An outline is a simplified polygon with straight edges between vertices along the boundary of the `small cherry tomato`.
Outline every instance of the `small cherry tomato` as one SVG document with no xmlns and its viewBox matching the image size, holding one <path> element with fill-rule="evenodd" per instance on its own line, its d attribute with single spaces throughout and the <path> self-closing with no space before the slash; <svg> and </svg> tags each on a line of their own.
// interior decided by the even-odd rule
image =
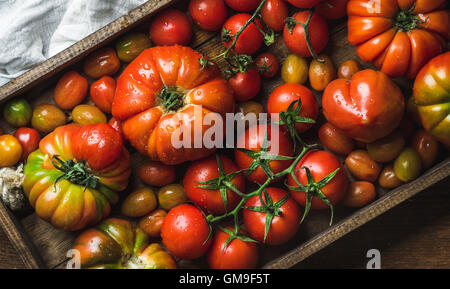
<svg viewBox="0 0 450 289">
<path fill-rule="evenodd" d="M 158 198 L 159 206 L 163 209 L 168 211 L 177 206 L 184 203 L 188 202 L 189 200 L 186 194 L 182 185 L 178 184 L 172 184 L 163 187 L 159 189 L 158 194 Z"/>
<path fill-rule="evenodd" d="M 97 79 L 103 76 L 108 75 L 113 75 L 119 71 L 120 67 L 120 61 L 115 50 L 112 48 L 106 47 L 95 51 L 86 57 L 83 66 L 84 73 L 90 78 Z"/>
<path fill-rule="evenodd" d="M 317 54 L 321 53 L 328 43 L 329 35 L 328 27 L 326 22 L 320 15 L 307 10 L 298 12 L 291 17 L 297 22 L 288 21 L 285 26 L 283 32 L 283 39 L 287 47 L 291 52 L 303 57 L 311 57 L 312 55 L 308 47 L 305 33 L 304 26 L 295 22 L 306 23 L 310 13 L 313 13 L 309 25 L 308 32 L 312 50 Z"/>
<path fill-rule="evenodd" d="M 58 81 L 55 88 L 54 93 L 54 100 L 57 106 L 63 109 L 67 110 L 72 109 L 77 105 L 81 103 L 85 98 L 87 94 L 89 84 L 86 78 L 82 76 L 76 71 L 67 71 Z"/>
<path fill-rule="evenodd" d="M 234 209 L 241 199 L 241 197 L 231 190 L 224 186 L 224 184 L 218 179 L 222 176 L 228 176 L 240 170 L 232 161 L 232 160 L 223 155 L 218 155 L 221 164 L 222 172 L 220 169 L 217 158 L 215 155 L 192 162 L 187 169 L 183 182 L 185 191 L 190 200 L 196 204 L 202 209 L 215 215 L 221 215 Z M 245 190 L 245 177 L 241 174 L 236 174 L 227 181 L 231 184 L 239 191 L 244 194 Z M 201 182 L 206 182 L 213 180 L 218 180 L 215 182 L 216 188 L 202 188 Z M 221 188 L 225 189 L 226 208 L 224 201 Z"/>
<path fill-rule="evenodd" d="M 5 104 L 3 111 L 3 115 L 5 119 L 11 126 L 18 127 L 25 126 L 29 123 L 32 116 L 32 108 L 27 100 L 21 98 L 17 98 L 9 101 Z"/>
<path fill-rule="evenodd" d="M 86 104 L 77 105 L 72 111 L 73 122 L 84 125 L 87 124 L 102 123 L 106 123 L 107 119 L 105 115 L 100 109 L 95 106 Z"/>
<path fill-rule="evenodd" d="M 382 168 L 380 164 L 373 160 L 365 150 L 355 150 L 349 154 L 345 160 L 345 164 L 349 170 L 357 179 L 367 181 L 373 182 L 377 180 L 379 174 Z"/>
<path fill-rule="evenodd" d="M 181 11 L 176 9 L 168 9 L 163 11 L 156 15 L 151 23 L 150 28 L 150 38 L 156 45 L 161 46 L 168 46 L 177 44 L 187 46 L 191 40 L 192 36 L 192 25 L 187 15 Z"/>
<path fill-rule="evenodd" d="M 221 229 L 216 231 L 213 237 L 211 246 L 207 253 L 207 258 L 210 269 L 253 269 L 256 267 L 258 260 L 258 248 L 256 243 L 251 241 L 246 241 L 236 238 L 232 239 L 227 245 L 226 242 L 230 235 L 229 233 Z M 234 228 L 230 226 L 224 228 L 225 230 L 233 232 Z M 240 235 L 245 237 L 248 233 L 241 229 Z"/>
<path fill-rule="evenodd" d="M 227 5 L 228 6 L 233 9 L 240 12 L 249 12 L 256 9 L 260 3 L 262 1 L 258 0 L 224 0 Z"/>
<path fill-rule="evenodd" d="M 321 150 L 313 150 L 305 154 L 295 168 L 294 173 L 298 181 L 304 186 L 308 184 L 308 180 L 305 166 L 309 169 L 315 182 L 319 182 L 320 181 L 338 169 L 339 169 L 336 175 L 324 186 L 320 188 L 321 192 L 323 193 L 333 206 L 339 203 L 344 196 L 347 190 L 349 182 L 344 168 L 338 158 L 329 152 Z M 304 207 L 307 205 L 308 193 L 306 192 L 294 190 L 290 190 L 292 196 L 300 205 Z M 311 199 L 311 210 L 320 210 L 327 209 L 330 207 L 316 195 Z M 288 175 L 287 184 L 292 187 L 298 187 L 298 185 L 294 178 L 290 175 Z"/>
<path fill-rule="evenodd" d="M 139 169 L 138 174 L 141 181 L 151 186 L 161 187 L 170 184 L 174 182 L 176 178 L 175 167 L 170 165 L 166 165 L 160 162 L 149 160 L 144 163 Z"/>
<path fill-rule="evenodd" d="M 109 76 L 103 76 L 98 80 L 93 83 L 90 88 L 90 95 L 92 100 L 98 108 L 100 108 L 103 112 L 107 113 L 111 113 L 112 103 L 114 99 L 115 91 L 116 87 L 116 83 L 115 79 Z"/>
<path fill-rule="evenodd" d="M 270 114 L 274 121 L 279 121 L 280 117 L 280 113 L 287 111 L 290 104 L 300 98 L 301 100 L 301 107 L 299 116 L 311 119 L 315 121 L 317 119 L 319 111 L 319 107 L 315 98 L 310 89 L 300 84 L 287 83 L 279 86 L 270 94 L 267 103 L 267 112 Z M 303 133 L 312 127 L 314 123 L 303 123 L 295 122 L 295 130 L 299 133 Z M 298 104 L 298 103 L 294 105 L 294 111 Z M 285 129 L 284 124 L 281 128 Z"/>
<path fill-rule="evenodd" d="M 260 12 L 261 13 L 261 17 L 264 23 L 275 32 L 279 32 L 283 29 L 284 25 L 284 21 L 288 16 L 289 13 L 287 3 L 283 0 L 267 0 L 263 6 Z"/>
<path fill-rule="evenodd" d="M 420 175 L 422 168 L 421 160 L 420 155 L 413 149 L 407 146 L 400 154 L 397 158 L 394 163 L 394 170 L 396 177 L 402 181 L 407 182 L 416 179 Z"/>
<path fill-rule="evenodd" d="M 332 61 L 329 57 L 324 55 L 319 55 L 320 60 L 313 59 L 309 67 L 309 79 L 311 87 L 317 91 L 324 91 L 328 84 L 336 78 L 336 70 L 334 65 Z"/>
<path fill-rule="evenodd" d="M 316 13 L 327 19 L 339 19 L 345 17 L 346 15 L 347 10 L 346 9 L 348 0 L 325 0 L 317 5 L 315 9 Z"/>
<path fill-rule="evenodd" d="M 146 34 L 137 32 L 133 32 L 125 35 L 120 38 L 116 44 L 117 55 L 120 60 L 124 62 L 130 62 L 136 58 L 140 53 L 146 49 L 151 47 L 151 42 L 149 38 Z"/>
<path fill-rule="evenodd" d="M 33 152 L 39 148 L 39 143 L 41 139 L 39 132 L 35 129 L 24 127 L 20 127 L 22 128 L 17 129 L 14 135 L 20 143 L 22 147 L 23 151 L 21 159 L 21 161 L 26 161 L 28 157 L 29 154 Z"/>
<path fill-rule="evenodd" d="M 405 145 L 405 141 L 402 135 L 395 132 L 387 136 L 372 143 L 367 144 L 367 151 L 370 157 L 377 162 L 389 162 L 395 159 L 400 153 Z"/>
<path fill-rule="evenodd" d="M 202 29 L 208 31 L 217 31 L 221 29 L 227 18 L 228 12 L 223 0 L 191 0 L 189 4 L 189 12 L 195 24 L 196 24 Z"/>
<path fill-rule="evenodd" d="M 318 135 L 320 140 L 324 147 L 334 153 L 342 155 L 348 155 L 354 149 L 355 145 L 354 140 L 345 135 L 342 131 L 328 122 L 323 125 L 319 128 Z"/>
<path fill-rule="evenodd" d="M 255 61 L 256 65 L 261 73 L 262 76 L 266 78 L 271 78 L 275 76 L 278 73 L 279 69 L 279 63 L 277 57 L 273 54 L 269 52 L 265 52 L 257 56 L 256 60 Z"/>
<path fill-rule="evenodd" d="M 285 243 L 293 237 L 299 229 L 301 217 L 301 210 L 295 201 L 289 195 L 283 203 L 276 204 L 288 195 L 288 193 L 280 188 L 268 187 L 262 195 L 262 202 L 260 196 L 254 196 L 248 199 L 245 204 L 245 208 L 243 211 L 243 217 L 244 223 L 251 237 L 259 242 L 271 245 L 279 245 Z M 265 232 L 267 220 L 271 214 L 273 217 L 265 239 Z M 264 208 L 266 204 L 267 208 L 266 212 L 263 212 L 250 209 L 257 207 Z"/>
<path fill-rule="evenodd" d="M 0 136 L 0 168 L 13 166 L 18 163 L 22 156 L 23 150 L 21 145 L 17 138 L 11 135 L 6 134 Z"/>
<path fill-rule="evenodd" d="M 438 141 L 430 133 L 425 130 L 421 129 L 421 130 L 416 131 L 411 140 L 410 145 L 419 155 L 422 161 L 422 164 L 425 169 L 429 168 L 435 163 L 440 151 L 440 145 Z"/>
<path fill-rule="evenodd" d="M 125 137 L 123 133 L 122 126 L 122 122 L 118 121 L 116 118 L 112 117 L 108 122 L 109 125 L 117 131 L 121 135 L 123 140 L 125 140 Z"/>
<path fill-rule="evenodd" d="M 387 189 L 392 189 L 397 187 L 403 184 L 403 182 L 397 178 L 395 174 L 394 169 L 392 165 L 388 165 L 382 170 L 378 179 L 378 182 L 381 187 Z"/>
<path fill-rule="evenodd" d="M 161 230 L 162 225 L 165 217 L 167 214 L 167 212 L 161 209 L 157 209 L 152 212 L 146 216 L 143 217 L 139 220 L 138 227 L 144 231 L 151 238 L 160 238 Z"/>
<path fill-rule="evenodd" d="M 257 70 L 253 68 L 249 68 L 247 72 L 238 72 L 230 78 L 229 77 L 228 82 L 232 88 L 234 92 L 235 98 L 238 101 L 246 101 L 251 99 L 255 97 L 259 92 L 261 88 L 261 79 L 260 75 Z"/>
<path fill-rule="evenodd" d="M 164 220 L 161 231 L 162 242 L 169 251 L 171 253 L 178 258 L 185 259 L 195 259 L 205 255 L 211 244 L 211 239 L 207 240 L 210 233 L 210 228 L 202 211 L 196 207 L 189 204 L 182 204 L 170 210 Z"/>
<path fill-rule="evenodd" d="M 128 217 L 141 217 L 146 215 L 153 211 L 157 206 L 157 202 L 155 194 L 153 190 L 149 187 L 143 187 L 135 190 L 127 196 L 122 204 L 121 211 L 122 214 Z"/>
<path fill-rule="evenodd" d="M 67 117 L 61 109 L 56 106 L 49 104 L 43 104 L 35 107 L 33 111 L 33 115 L 31 121 L 32 127 L 36 129 L 41 133 L 45 134 L 51 132 L 56 128 L 63 125 L 67 123 Z"/>
<path fill-rule="evenodd" d="M 285 83 L 290 83 L 305 84 L 307 80 L 308 75 L 309 65 L 305 58 L 298 56 L 294 54 L 290 54 L 285 60 L 282 65 L 281 74 L 282 78 Z"/>
<path fill-rule="evenodd" d="M 370 203 L 375 199 L 376 195 L 376 191 L 375 187 L 372 183 L 365 181 L 356 181 L 351 183 L 347 192 L 342 201 L 345 206 L 358 208 L 366 205 Z"/>
<path fill-rule="evenodd" d="M 257 18 L 254 23 L 249 24 L 242 32 L 239 37 L 234 48 L 237 54 L 245 54 L 249 55 L 253 54 L 260 49 L 263 42 L 263 36 L 256 26 L 262 27 L 260 22 Z M 230 47 L 234 39 L 234 35 L 240 31 L 240 30 L 251 17 L 251 14 L 242 13 L 240 14 L 236 14 L 232 16 L 226 21 L 222 30 L 222 41 L 225 47 L 228 48 Z"/>
<path fill-rule="evenodd" d="M 311 8 L 315 6 L 324 0 L 286 0 L 294 6 L 298 8 Z"/>
<path fill-rule="evenodd" d="M 353 60 L 347 60 L 340 65 L 337 72 L 338 78 L 342 78 L 347 80 L 349 81 L 351 80 L 353 75 L 358 72 L 362 69 L 361 65 L 357 61 Z"/>
</svg>

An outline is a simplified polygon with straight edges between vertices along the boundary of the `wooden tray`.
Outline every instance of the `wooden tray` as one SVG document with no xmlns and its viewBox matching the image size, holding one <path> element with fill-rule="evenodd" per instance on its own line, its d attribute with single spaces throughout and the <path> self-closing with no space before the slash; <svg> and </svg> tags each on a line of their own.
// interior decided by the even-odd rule
<svg viewBox="0 0 450 289">
<path fill-rule="evenodd" d="M 334 226 L 328 227 L 329 212 L 311 212 L 295 237 L 286 244 L 279 246 L 265 246 L 261 249 L 260 268 L 289 268 L 355 229 L 435 183 L 450 176 L 450 158 L 446 157 L 416 180 L 391 191 L 387 191 L 377 188 L 379 199 L 367 206 L 358 210 L 341 207 L 336 208 Z M 18 95 L 28 98 L 33 105 L 44 103 L 53 103 L 53 88 L 57 79 L 68 67 L 75 68 L 79 67 L 78 60 L 98 48 L 111 42 L 124 32 L 135 29 L 147 32 L 149 19 L 157 11 L 176 2 L 172 0 L 153 0 L 146 3 L 94 33 L 0 88 L 0 104 L 12 97 Z M 0 224 L 27 268 L 63 268 L 67 259 L 66 254 L 78 233 L 57 230 L 33 213 L 23 216 L 15 216 L 0 201 Z M 347 34 L 345 20 L 330 23 L 330 41 L 326 52 L 338 64 L 349 59 L 357 59 L 354 47 L 347 42 Z M 217 34 L 194 30 L 193 47 L 207 55 L 213 56 L 224 50 Z M 282 38 L 278 36 L 276 42 L 268 50 L 276 54 L 281 63 L 289 53 L 283 42 Z M 280 77 L 276 79 L 264 82 L 260 100 L 265 104 L 266 98 L 273 89 L 282 83 Z M 201 259 L 193 261 L 181 261 L 180 268 L 197 268 L 206 266 L 205 261 Z M 397 82 L 407 97 L 411 94 L 412 82 L 398 78 Z M 134 168 L 143 158 L 136 153 L 131 155 Z M 4 121 L 0 119 L 0 125 L 7 132 L 14 132 L 13 128 L 9 127 Z M 186 11 L 186 1 L 177 5 Z M 226 63 L 218 62 L 219 66 L 224 67 Z M 320 93 L 315 93 L 317 99 L 321 98 Z M 371 67 L 367 64 L 362 63 L 364 67 Z M 112 216 L 116 212 L 113 208 Z"/>
</svg>

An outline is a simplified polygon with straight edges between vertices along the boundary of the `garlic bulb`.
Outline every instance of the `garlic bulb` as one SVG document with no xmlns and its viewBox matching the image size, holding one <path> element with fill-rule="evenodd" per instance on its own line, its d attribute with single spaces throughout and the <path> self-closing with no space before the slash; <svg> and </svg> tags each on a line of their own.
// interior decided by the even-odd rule
<svg viewBox="0 0 450 289">
<path fill-rule="evenodd" d="M 26 204 L 27 200 L 22 190 L 22 184 L 24 180 L 23 168 L 23 164 L 20 164 L 15 171 L 13 168 L 4 168 L 0 169 L 0 196 L 5 205 L 9 207 L 13 211 L 18 211 L 24 208 Z"/>
</svg>

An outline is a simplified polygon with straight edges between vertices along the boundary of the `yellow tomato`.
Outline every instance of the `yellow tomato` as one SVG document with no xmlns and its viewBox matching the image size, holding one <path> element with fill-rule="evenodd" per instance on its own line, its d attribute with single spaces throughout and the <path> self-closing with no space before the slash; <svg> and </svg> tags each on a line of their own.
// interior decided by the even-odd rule
<svg viewBox="0 0 450 289">
<path fill-rule="evenodd" d="M 106 123 L 107 119 L 104 113 L 97 107 L 93 105 L 82 104 L 77 106 L 72 110 L 72 114 L 73 120 L 76 123 L 84 125 L 88 124 L 101 123 Z"/>
<path fill-rule="evenodd" d="M 284 82 L 289 83 L 295 83 L 302 84 L 306 83 L 308 75 L 308 63 L 305 58 L 300 57 L 294 54 L 292 54 L 287 57 L 283 63 L 281 71 L 281 75 Z"/>
<path fill-rule="evenodd" d="M 22 155 L 22 151 L 23 151 L 22 147 L 18 140 L 14 136 L 10 135 L 4 135 L 0 136 L 0 168 L 5 167 L 9 167 L 15 165 L 20 159 Z"/>
</svg>

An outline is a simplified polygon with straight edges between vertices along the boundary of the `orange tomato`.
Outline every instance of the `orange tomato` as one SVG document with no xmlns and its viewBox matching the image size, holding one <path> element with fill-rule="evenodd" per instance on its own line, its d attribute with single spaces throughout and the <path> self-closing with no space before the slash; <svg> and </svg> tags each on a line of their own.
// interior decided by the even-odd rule
<svg viewBox="0 0 450 289">
<path fill-rule="evenodd" d="M 328 84 L 336 78 L 336 69 L 332 61 L 329 57 L 324 55 L 320 55 L 318 60 L 313 59 L 309 67 L 309 76 L 310 84 L 312 88 L 318 91 L 322 91 L 326 88 Z"/>
<path fill-rule="evenodd" d="M 85 98 L 87 94 L 88 88 L 88 80 L 75 71 L 69 71 L 62 76 L 57 83 L 54 92 L 54 100 L 57 106 L 63 109 L 73 109 L 77 105 L 81 103 Z"/>
<path fill-rule="evenodd" d="M 13 166 L 20 160 L 23 152 L 22 147 L 19 141 L 15 137 L 11 135 L 6 134 L 0 136 L 0 168 Z"/>
</svg>

